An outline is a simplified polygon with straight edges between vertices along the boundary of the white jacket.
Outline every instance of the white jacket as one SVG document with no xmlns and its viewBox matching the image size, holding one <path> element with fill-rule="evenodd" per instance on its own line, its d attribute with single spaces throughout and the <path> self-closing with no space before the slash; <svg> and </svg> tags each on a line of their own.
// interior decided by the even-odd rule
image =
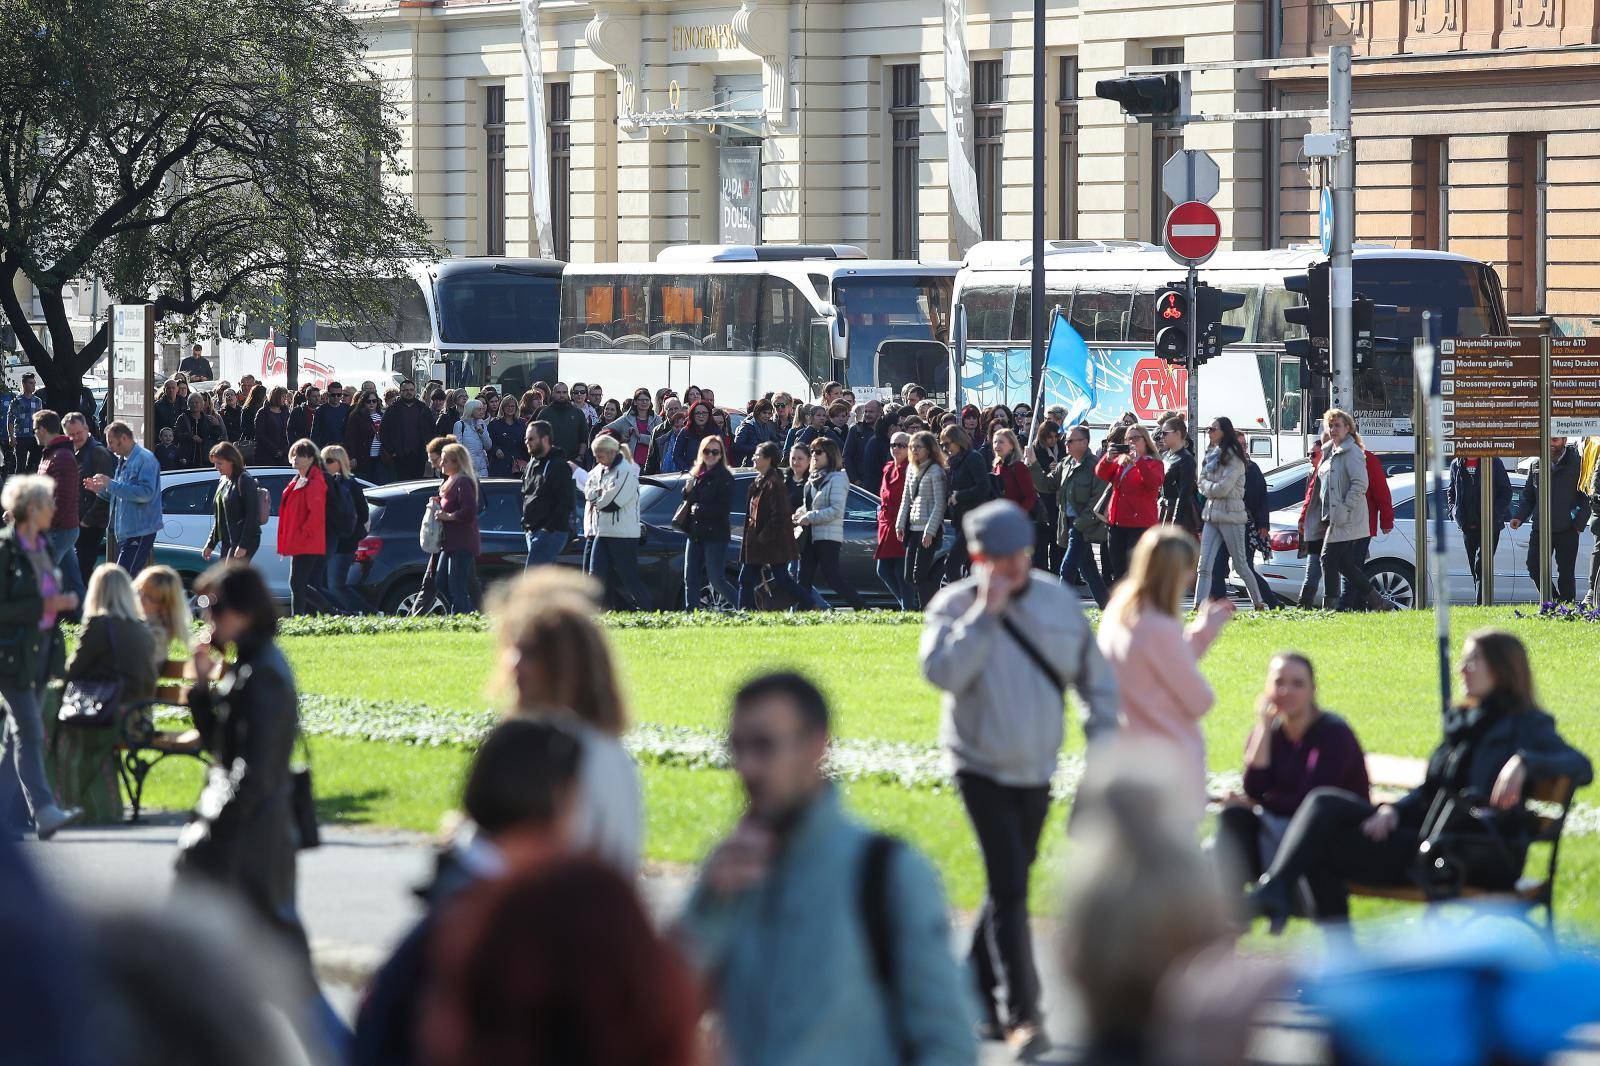
<svg viewBox="0 0 1600 1066">
<path fill-rule="evenodd" d="M 598 465 L 591 470 L 583 490 L 593 522 L 594 536 L 637 539 L 641 533 L 639 506 L 640 502 L 637 468 L 619 453 L 619 458 L 613 466 L 607 467 Z"/>
</svg>

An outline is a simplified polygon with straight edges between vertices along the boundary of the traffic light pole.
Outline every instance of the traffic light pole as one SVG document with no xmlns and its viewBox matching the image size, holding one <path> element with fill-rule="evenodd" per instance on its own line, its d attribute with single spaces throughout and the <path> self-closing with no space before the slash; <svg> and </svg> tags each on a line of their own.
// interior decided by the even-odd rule
<svg viewBox="0 0 1600 1066">
<path fill-rule="evenodd" d="M 1046 334 L 1044 241 L 1046 172 L 1045 131 L 1046 54 L 1045 45 L 1046 0 L 1034 0 L 1033 27 L 1033 162 L 1030 330 L 1031 341 L 1030 364 L 1030 398 L 1039 399 L 1045 362 Z"/>
<path fill-rule="evenodd" d="M 1188 301 L 1189 315 L 1187 343 L 1187 409 L 1190 441 L 1197 441 L 1203 438 L 1198 437 L 1198 356 L 1200 325 L 1198 285 L 1198 270 L 1192 262 L 1188 268 L 1186 279 L 1186 296 Z M 1204 449 L 1200 448 L 1200 454 L 1204 455 Z"/>
<path fill-rule="evenodd" d="M 1355 225 L 1355 159 L 1352 129 L 1351 47 L 1337 44 L 1329 49 L 1329 131 L 1336 140 L 1336 154 L 1332 161 L 1333 231 L 1330 246 L 1330 341 L 1332 369 L 1332 406 L 1349 411 L 1354 409 L 1353 249 Z"/>
</svg>

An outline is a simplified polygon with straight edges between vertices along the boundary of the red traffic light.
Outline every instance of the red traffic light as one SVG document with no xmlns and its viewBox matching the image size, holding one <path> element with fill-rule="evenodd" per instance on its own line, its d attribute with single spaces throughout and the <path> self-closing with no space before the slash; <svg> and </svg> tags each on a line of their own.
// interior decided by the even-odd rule
<svg viewBox="0 0 1600 1066">
<path fill-rule="evenodd" d="M 1186 314 L 1185 301 L 1183 296 L 1178 293 L 1169 291 L 1162 294 L 1158 303 L 1158 315 L 1161 319 L 1170 320 L 1182 320 Z"/>
</svg>

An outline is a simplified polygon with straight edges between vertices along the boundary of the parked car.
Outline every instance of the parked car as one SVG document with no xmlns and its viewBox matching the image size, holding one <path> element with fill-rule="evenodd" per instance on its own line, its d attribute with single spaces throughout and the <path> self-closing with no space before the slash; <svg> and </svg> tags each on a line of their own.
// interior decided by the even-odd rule
<svg viewBox="0 0 1600 1066">
<path fill-rule="evenodd" d="M 369 602 L 386 613 L 408 613 L 416 602 L 427 561 L 419 542 L 420 523 L 427 499 L 438 491 L 437 481 L 391 484 L 367 491 L 370 515 L 369 534 L 357 547 L 354 585 Z M 640 573 L 658 609 L 675 609 L 683 606 L 683 575 L 684 535 L 670 525 L 672 516 L 681 500 L 682 473 L 641 478 L 641 510 Z M 521 526 L 520 482 L 512 479 L 484 479 L 482 485 L 480 577 L 485 586 L 522 571 L 526 557 L 526 542 Z M 893 607 L 893 600 L 876 575 L 873 553 L 876 542 L 877 497 L 852 486 L 845 521 L 845 541 L 841 556 L 844 572 L 869 605 Z M 734 549 L 729 551 L 729 579 L 737 579 L 739 544 L 752 469 L 735 470 Z M 573 537 L 558 560 L 559 565 L 581 567 L 583 544 Z M 708 586 L 700 595 L 705 606 L 726 607 Z M 947 533 L 946 552 L 952 538 Z"/>
<path fill-rule="evenodd" d="M 1398 607 L 1409 608 L 1416 602 L 1415 538 L 1415 485 L 1412 473 L 1390 477 L 1388 483 L 1395 509 L 1396 526 L 1390 533 L 1381 533 L 1371 541 L 1365 570 L 1381 593 Z M 1293 600 L 1297 596 L 1305 575 L 1305 559 L 1298 557 L 1300 505 L 1297 501 L 1294 506 L 1273 512 L 1271 530 L 1272 558 L 1258 567 L 1258 572 L 1278 594 Z M 1496 602 L 1531 602 L 1537 599 L 1537 590 L 1527 571 L 1526 559 L 1533 528 L 1526 524 L 1515 530 L 1503 527 L 1494 558 L 1493 594 Z M 1446 517 L 1450 601 L 1459 605 L 1476 603 L 1476 590 L 1458 528 Z M 1580 536 L 1577 565 L 1577 590 L 1580 600 L 1588 593 L 1588 562 L 1595 541 L 1586 527 Z M 1510 474 L 1515 512 L 1526 480 L 1521 472 Z M 1445 507 L 1444 493 L 1429 493 L 1430 507 Z"/>
<path fill-rule="evenodd" d="M 1311 473 L 1310 459 L 1299 459 L 1264 473 L 1268 492 L 1268 507 L 1270 511 L 1298 508 L 1304 500 Z M 1388 478 L 1413 473 L 1415 466 L 1415 454 L 1408 452 L 1379 452 L 1379 457 Z"/>
</svg>

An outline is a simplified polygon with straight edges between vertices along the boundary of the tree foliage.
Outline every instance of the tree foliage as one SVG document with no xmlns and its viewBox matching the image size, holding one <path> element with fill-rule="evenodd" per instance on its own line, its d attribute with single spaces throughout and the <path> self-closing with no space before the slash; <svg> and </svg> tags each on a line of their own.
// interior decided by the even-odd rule
<svg viewBox="0 0 1600 1066">
<path fill-rule="evenodd" d="M 61 291 L 75 279 L 99 277 L 118 300 L 153 303 L 161 319 L 183 316 L 202 323 L 224 307 L 272 317 L 272 308 L 288 296 L 303 310 L 334 320 L 358 320 L 392 311 L 382 278 L 396 276 L 411 259 L 433 256 L 425 225 L 406 195 L 385 186 L 382 175 L 404 177 L 395 112 L 367 64 L 362 36 L 336 0 L 7 0 L 0 10 L 0 197 L 0 309 L 47 386 L 75 396 L 83 375 L 106 350 L 105 325 L 81 346 L 73 338 Z M 14 286 L 20 274 L 34 284 L 44 315 L 49 347 L 32 334 Z"/>
</svg>

